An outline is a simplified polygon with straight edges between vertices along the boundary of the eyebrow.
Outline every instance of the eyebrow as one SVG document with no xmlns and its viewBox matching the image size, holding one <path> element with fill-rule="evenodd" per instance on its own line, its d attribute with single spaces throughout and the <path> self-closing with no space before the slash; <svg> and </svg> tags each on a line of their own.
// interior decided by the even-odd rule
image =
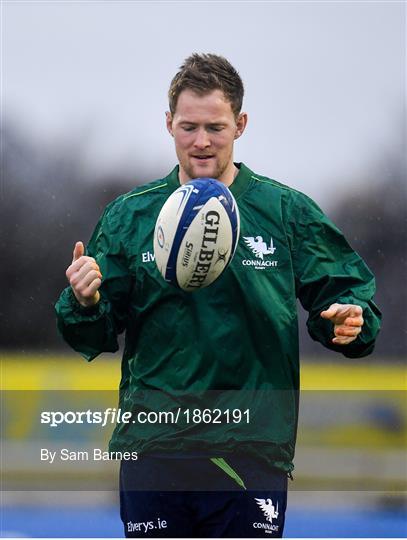
<svg viewBox="0 0 407 540">
<path fill-rule="evenodd" d="M 223 122 L 213 122 L 205 124 L 205 126 L 223 126 L 227 125 Z M 188 121 L 183 121 L 179 123 L 183 126 L 185 125 L 194 126 L 198 124 L 196 122 Z"/>
</svg>

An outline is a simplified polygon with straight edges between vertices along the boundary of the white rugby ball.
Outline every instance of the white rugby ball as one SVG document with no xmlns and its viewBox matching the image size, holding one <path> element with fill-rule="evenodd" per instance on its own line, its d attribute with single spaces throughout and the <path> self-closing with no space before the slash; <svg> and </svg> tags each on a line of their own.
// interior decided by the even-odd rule
<svg viewBox="0 0 407 540">
<path fill-rule="evenodd" d="M 232 193 L 223 183 L 211 178 L 198 178 L 188 182 L 172 193 L 163 206 L 157 219 L 154 235 L 154 247 L 155 261 L 160 272 L 166 281 L 185 291 L 194 291 L 209 285 L 218 278 L 232 260 L 238 241 L 240 229 L 240 221 L 238 208 Z"/>
</svg>

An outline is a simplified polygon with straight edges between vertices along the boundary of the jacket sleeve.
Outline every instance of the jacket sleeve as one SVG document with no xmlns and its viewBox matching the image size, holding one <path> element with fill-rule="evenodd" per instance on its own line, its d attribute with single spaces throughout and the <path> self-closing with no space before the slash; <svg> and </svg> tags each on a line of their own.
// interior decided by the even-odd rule
<svg viewBox="0 0 407 540">
<path fill-rule="evenodd" d="M 70 286 L 63 291 L 55 306 L 57 317 L 57 327 L 66 342 L 76 351 L 80 353 L 89 361 L 93 360 L 96 356 L 103 352 L 115 352 L 119 349 L 117 337 L 126 327 L 128 310 L 129 296 L 131 291 L 132 281 L 123 247 L 120 238 L 120 214 L 109 205 L 99 222 L 92 236 L 86 251 L 87 255 L 95 258 L 100 267 L 102 275 L 102 284 L 99 290 L 100 294 L 100 300 L 97 305 L 87 308 L 82 307 L 77 301 Z"/>
<path fill-rule="evenodd" d="M 373 351 L 376 337 L 380 327 L 381 313 L 373 301 L 375 290 L 375 278 L 362 259 L 350 246 L 339 229 L 329 220 L 315 203 L 303 194 L 299 194 L 300 201 L 291 209 L 292 253 L 297 295 L 302 305 L 309 313 L 307 324 L 309 335 L 329 349 L 342 353 L 347 357 L 360 357 L 368 355 Z M 334 303 L 355 304 L 362 306 L 364 322 L 361 333 L 351 344 L 341 346 L 333 344 L 331 340 L 334 336 L 332 322 L 321 317 L 320 313 Z"/>
</svg>

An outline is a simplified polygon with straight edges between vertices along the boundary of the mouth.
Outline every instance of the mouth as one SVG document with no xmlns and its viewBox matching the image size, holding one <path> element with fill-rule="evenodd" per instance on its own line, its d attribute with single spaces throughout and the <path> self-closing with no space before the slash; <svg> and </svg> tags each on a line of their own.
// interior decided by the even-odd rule
<svg viewBox="0 0 407 540">
<path fill-rule="evenodd" d="M 209 162 L 210 160 L 214 158 L 214 155 L 192 155 L 192 157 L 195 161 L 196 160 L 201 163 Z"/>
</svg>

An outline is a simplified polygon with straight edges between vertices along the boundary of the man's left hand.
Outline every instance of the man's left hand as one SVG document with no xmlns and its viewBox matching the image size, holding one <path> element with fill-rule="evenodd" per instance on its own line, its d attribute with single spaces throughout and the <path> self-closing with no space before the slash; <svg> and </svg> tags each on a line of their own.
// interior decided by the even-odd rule
<svg viewBox="0 0 407 540">
<path fill-rule="evenodd" d="M 342 304 L 334 303 L 326 310 L 321 312 L 321 317 L 330 320 L 334 325 L 334 332 L 335 336 L 332 340 L 332 343 L 339 345 L 346 345 L 354 341 L 361 331 L 364 322 L 363 317 L 363 310 L 359 305 L 347 304 Z"/>
</svg>

